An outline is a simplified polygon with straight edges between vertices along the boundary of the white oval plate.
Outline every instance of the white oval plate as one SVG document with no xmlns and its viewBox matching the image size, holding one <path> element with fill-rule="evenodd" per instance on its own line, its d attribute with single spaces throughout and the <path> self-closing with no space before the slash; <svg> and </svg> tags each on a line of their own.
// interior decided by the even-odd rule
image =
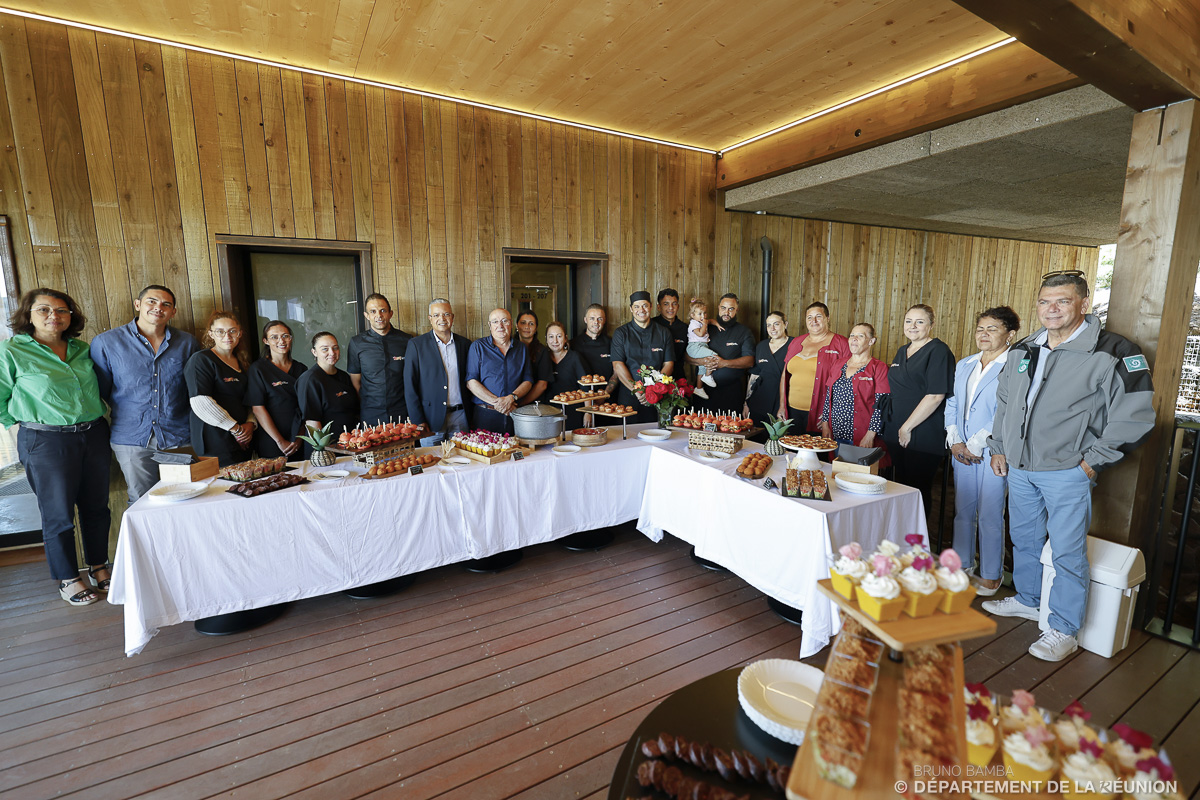
<svg viewBox="0 0 1200 800">
<path fill-rule="evenodd" d="M 552 452 L 558 456 L 563 456 L 572 455 L 578 453 L 582 450 L 582 447 L 575 445 L 571 445 L 560 445 L 552 448 Z"/>
<path fill-rule="evenodd" d="M 708 461 L 716 461 L 729 459 L 731 457 L 729 454 L 718 451 L 696 450 L 691 451 L 701 459 Z"/>
<path fill-rule="evenodd" d="M 821 670 L 799 662 L 783 659 L 766 659 L 748 664 L 738 677 L 738 693 L 741 706 L 751 720 L 767 733 L 785 742 L 799 745 L 803 743 L 806 729 L 824 676 Z"/>
<path fill-rule="evenodd" d="M 179 502 L 197 497 L 205 493 L 209 486 L 207 482 L 191 482 L 193 483 L 171 484 L 156 487 L 147 492 L 150 496 L 156 499 L 171 502 Z"/>
<path fill-rule="evenodd" d="M 839 473 L 834 476 L 834 482 L 845 491 L 862 494 L 884 494 L 887 489 L 887 480 L 879 476 L 865 473 Z"/>
<path fill-rule="evenodd" d="M 464 456 L 451 456 L 442 459 L 442 463 L 453 465 L 469 465 L 472 460 Z"/>
<path fill-rule="evenodd" d="M 657 429 L 655 430 L 645 430 L 638 433 L 638 438 L 649 441 L 662 441 L 671 437 L 672 431 Z"/>
<path fill-rule="evenodd" d="M 343 469 L 333 469 L 311 474 L 308 477 L 315 480 L 336 480 L 349 477 L 350 471 Z"/>
</svg>

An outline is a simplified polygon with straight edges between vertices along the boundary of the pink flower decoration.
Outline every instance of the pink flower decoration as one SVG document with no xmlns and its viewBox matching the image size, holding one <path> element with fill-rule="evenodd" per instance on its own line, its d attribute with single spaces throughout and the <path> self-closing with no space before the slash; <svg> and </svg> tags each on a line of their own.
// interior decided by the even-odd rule
<svg viewBox="0 0 1200 800">
<path fill-rule="evenodd" d="M 1080 737 L 1079 744 L 1079 750 L 1086 753 L 1094 758 L 1098 759 L 1102 756 L 1103 750 L 1099 743 L 1087 737 Z"/>
<path fill-rule="evenodd" d="M 924 542 L 924 537 L 919 534 L 909 534 L 905 536 L 905 542 L 914 547 L 920 545 Z"/>
<path fill-rule="evenodd" d="M 1027 714 L 1035 707 L 1036 703 L 1034 696 L 1030 692 L 1023 690 L 1015 690 L 1012 694 L 1012 704 L 1018 708 L 1023 714 Z"/>
<path fill-rule="evenodd" d="M 1129 745 L 1136 750 L 1140 750 L 1150 748 L 1153 744 L 1153 738 L 1143 732 L 1132 728 L 1123 722 L 1112 726 L 1112 730 L 1124 741 Z"/>
<path fill-rule="evenodd" d="M 966 683 L 965 688 L 973 694 L 978 696 L 990 698 L 992 696 L 990 691 L 983 683 Z"/>
<path fill-rule="evenodd" d="M 989 718 L 990 713 L 987 707 L 980 702 L 973 702 L 967 709 L 969 719 L 974 720 L 985 720 Z"/>
<path fill-rule="evenodd" d="M 876 555 L 873 560 L 875 574 L 880 577 L 889 576 L 893 570 L 893 564 L 890 557 L 882 555 Z"/>
<path fill-rule="evenodd" d="M 849 559 L 857 559 L 861 557 L 862 553 L 862 548 L 860 544 L 855 542 L 839 547 L 839 553 L 843 556 Z"/>
<path fill-rule="evenodd" d="M 1068 716 L 1076 720 L 1081 720 L 1086 721 L 1091 719 L 1091 713 L 1086 711 L 1078 700 L 1074 700 L 1064 709 L 1063 713 Z"/>
<path fill-rule="evenodd" d="M 1157 773 L 1157 779 L 1164 781 L 1173 781 L 1175 776 L 1172 767 L 1157 756 L 1154 756 L 1136 761 L 1136 770 L 1149 774 Z"/>
<path fill-rule="evenodd" d="M 962 565 L 961 558 L 951 547 L 942 552 L 939 558 L 940 565 L 951 572 L 956 572 L 960 570 Z"/>
<path fill-rule="evenodd" d="M 1055 738 L 1053 733 L 1039 725 L 1027 727 L 1024 731 L 1024 736 L 1031 746 L 1036 748 L 1049 742 Z"/>
<path fill-rule="evenodd" d="M 918 571 L 928 571 L 932 569 L 934 563 L 931 557 L 925 556 L 915 558 L 912 564 L 912 568 Z"/>
</svg>

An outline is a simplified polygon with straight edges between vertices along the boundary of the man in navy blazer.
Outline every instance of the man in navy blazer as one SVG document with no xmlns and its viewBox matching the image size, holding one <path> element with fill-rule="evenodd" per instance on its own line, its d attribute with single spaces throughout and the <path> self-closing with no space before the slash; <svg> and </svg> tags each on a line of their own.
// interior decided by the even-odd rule
<svg viewBox="0 0 1200 800">
<path fill-rule="evenodd" d="M 469 392 L 466 386 L 466 368 L 469 340 L 451 331 L 454 315 L 448 299 L 436 298 L 429 305 L 428 312 L 431 330 L 410 340 L 406 354 L 404 382 L 408 413 L 412 422 L 427 425 L 434 433 L 420 442 L 422 446 L 435 445 L 452 433 L 469 429 Z"/>
</svg>

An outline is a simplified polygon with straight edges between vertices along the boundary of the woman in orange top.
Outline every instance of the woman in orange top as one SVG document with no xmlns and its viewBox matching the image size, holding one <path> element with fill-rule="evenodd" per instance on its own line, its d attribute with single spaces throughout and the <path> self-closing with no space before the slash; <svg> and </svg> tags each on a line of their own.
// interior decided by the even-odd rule
<svg viewBox="0 0 1200 800">
<path fill-rule="evenodd" d="M 805 323 L 809 333 L 795 338 L 789 343 L 785 359 L 785 366 L 780 382 L 780 398 L 779 417 L 794 420 L 793 433 L 816 431 L 824 400 L 824 382 L 826 374 L 832 376 L 832 367 L 850 355 L 848 339 L 829 330 L 829 310 L 823 302 L 813 302 L 805 309 Z"/>
</svg>

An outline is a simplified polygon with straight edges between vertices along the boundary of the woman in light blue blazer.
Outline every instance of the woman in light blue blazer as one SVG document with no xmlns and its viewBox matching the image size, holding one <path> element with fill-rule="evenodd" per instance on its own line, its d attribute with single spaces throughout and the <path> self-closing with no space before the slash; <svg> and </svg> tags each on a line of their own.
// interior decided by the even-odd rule
<svg viewBox="0 0 1200 800">
<path fill-rule="evenodd" d="M 953 396 L 946 401 L 945 420 L 954 473 L 956 506 L 953 546 L 968 569 L 975 561 L 977 531 L 979 565 L 976 587 L 980 596 L 994 595 L 1002 582 L 1006 478 L 996 476 L 990 467 L 991 451 L 986 445 L 996 410 L 997 380 L 1020 325 L 1019 317 L 1010 307 L 1002 306 L 985 310 L 977 318 L 975 337 L 980 352 L 960 360 L 956 366 Z"/>
</svg>

